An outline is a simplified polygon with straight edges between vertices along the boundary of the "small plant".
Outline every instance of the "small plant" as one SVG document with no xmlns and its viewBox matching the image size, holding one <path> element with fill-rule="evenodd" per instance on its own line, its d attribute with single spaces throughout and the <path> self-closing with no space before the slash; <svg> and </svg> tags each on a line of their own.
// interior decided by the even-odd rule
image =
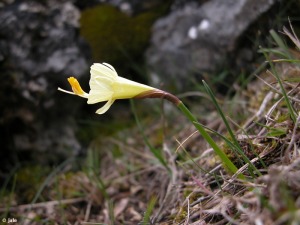
<svg viewBox="0 0 300 225">
<path fill-rule="evenodd" d="M 204 127 L 204 126 L 199 123 L 196 118 L 189 110 L 179 98 L 167 92 L 145 85 L 120 77 L 112 66 L 106 63 L 101 64 L 95 63 L 91 68 L 90 90 L 89 93 L 84 92 L 77 80 L 73 77 L 67 78 L 72 88 L 73 92 L 67 91 L 60 88 L 57 89 L 69 94 L 77 95 L 88 99 L 87 103 L 92 104 L 104 101 L 107 101 L 104 106 L 97 110 L 96 113 L 101 114 L 105 113 L 108 110 L 115 100 L 120 99 L 136 98 L 140 99 L 147 98 L 160 98 L 168 100 L 178 107 L 181 111 L 196 128 L 203 137 L 214 150 L 228 170 L 233 174 L 237 172 L 237 168 L 211 137 Z M 162 164 L 166 165 L 155 150 L 151 150 L 160 160 Z M 239 178 L 243 178 L 243 176 L 239 174 Z"/>
<path fill-rule="evenodd" d="M 217 114 L 220 124 L 224 125 L 225 135 L 201 124 L 194 115 L 178 97 L 162 90 L 128 80 L 118 76 L 114 68 L 110 65 L 105 63 L 92 65 L 91 69 L 90 92 L 84 92 L 75 78 L 68 79 L 73 91 L 59 90 L 88 99 L 88 104 L 107 102 L 95 113 L 104 114 L 116 99 L 134 99 L 157 98 L 165 99 L 173 103 L 192 124 L 211 147 L 199 155 L 197 150 L 196 156 L 179 141 L 179 148 L 183 149 L 183 154 L 178 153 L 178 157 L 170 160 L 163 156 L 163 151 L 152 146 L 140 123 L 133 103 L 132 110 L 137 124 L 142 137 L 154 157 L 160 162 L 159 171 L 149 173 L 150 177 L 164 173 L 164 177 L 167 181 L 162 194 L 155 192 L 147 195 L 147 199 L 153 198 L 142 208 L 146 209 L 139 218 L 140 224 L 152 224 L 168 220 L 172 224 L 208 223 L 213 224 L 295 224 L 299 219 L 299 209 L 300 183 L 297 178 L 299 174 L 299 131 L 300 117 L 298 113 L 300 109 L 299 80 L 299 61 L 276 33 L 272 30 L 270 34 L 279 48 L 273 49 L 260 49 L 267 59 L 262 68 L 267 68 L 268 64 L 270 69 L 260 76 L 258 81 L 249 82 L 255 93 L 247 93 L 248 100 L 254 101 L 253 105 L 245 103 L 247 110 L 256 113 L 242 125 L 237 124 L 228 118 L 211 88 L 203 80 L 203 86 L 216 109 Z M 113 217 L 113 206 L 114 200 L 107 195 L 106 202 L 112 204 L 108 206 L 111 222 L 118 219 Z M 278 63 L 287 63 L 285 72 L 292 67 L 297 79 L 279 69 Z M 300 46 L 297 37 L 286 29 L 285 34 L 290 37 L 295 44 Z M 171 212 L 163 209 L 169 202 L 176 203 Z M 187 180 L 176 178 L 180 172 L 186 174 Z M 106 191 L 105 183 L 100 180 L 99 190 Z M 179 202 L 169 199 L 174 198 L 178 199 L 178 192 L 184 200 Z M 233 122 L 240 131 L 234 131 L 231 126 Z M 218 156 L 222 163 L 216 163 L 214 155 Z M 217 136 L 221 142 L 214 141 L 212 135 Z M 262 81 L 263 85 L 257 87 L 257 83 Z M 147 185 L 158 184 L 150 181 Z M 275 56 L 283 57 L 278 60 Z"/>
</svg>

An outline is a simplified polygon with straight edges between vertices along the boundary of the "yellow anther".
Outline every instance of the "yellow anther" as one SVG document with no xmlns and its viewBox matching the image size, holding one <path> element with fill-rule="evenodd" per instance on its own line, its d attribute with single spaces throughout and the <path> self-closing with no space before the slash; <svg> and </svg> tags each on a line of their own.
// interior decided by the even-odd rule
<svg viewBox="0 0 300 225">
<path fill-rule="evenodd" d="M 83 95 L 84 93 L 84 92 L 81 87 L 77 79 L 73 77 L 70 77 L 69 76 L 68 81 L 70 84 L 74 93 L 78 95 Z"/>
</svg>

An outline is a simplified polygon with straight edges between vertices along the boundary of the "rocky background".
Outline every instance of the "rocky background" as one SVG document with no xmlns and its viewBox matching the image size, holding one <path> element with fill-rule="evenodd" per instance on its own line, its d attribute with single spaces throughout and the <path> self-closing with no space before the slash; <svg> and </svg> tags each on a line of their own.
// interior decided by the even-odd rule
<svg viewBox="0 0 300 225">
<path fill-rule="evenodd" d="M 170 0 L 166 1 L 152 0 L 109 0 L 105 1 L 46 0 L 26 1 L 2 0 L 0 7 L 0 144 L 1 171 L 6 172 L 25 161 L 33 161 L 37 163 L 55 164 L 68 157 L 84 153 L 84 149 L 76 134 L 78 118 L 86 113 L 85 118 L 90 117 L 93 112 L 85 106 L 85 102 L 56 91 L 58 86 L 69 89 L 66 78 L 72 75 L 81 80 L 87 90 L 90 65 L 94 62 L 107 62 L 113 65 L 122 76 L 164 87 L 176 93 L 193 89 L 193 80 L 199 80 L 204 76 L 215 76 L 226 69 L 228 75 L 225 80 L 229 82 L 244 71 L 252 71 L 260 60 L 256 58 L 257 45 L 263 43 L 270 28 L 281 30 L 283 25 L 287 23 L 287 16 L 297 15 L 300 8 L 298 1 L 254 0 L 185 0 Z"/>
</svg>

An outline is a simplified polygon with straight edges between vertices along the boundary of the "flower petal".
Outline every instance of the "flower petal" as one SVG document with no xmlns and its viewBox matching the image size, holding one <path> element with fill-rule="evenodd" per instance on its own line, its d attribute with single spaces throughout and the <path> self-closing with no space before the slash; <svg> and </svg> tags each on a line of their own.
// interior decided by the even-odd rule
<svg viewBox="0 0 300 225">
<path fill-rule="evenodd" d="M 90 79 L 89 86 L 90 84 L 90 89 L 92 90 L 96 89 L 97 90 L 103 90 L 103 89 L 107 91 L 111 90 L 111 86 L 112 82 L 111 80 L 105 77 L 97 77 L 93 79 Z"/>
<path fill-rule="evenodd" d="M 91 90 L 88 97 L 88 102 L 86 103 L 90 104 L 94 104 L 100 102 L 107 101 L 112 98 L 113 92 L 109 91 L 97 90 Z"/>
<path fill-rule="evenodd" d="M 117 71 L 115 70 L 114 67 L 107 63 L 101 63 L 104 65 L 108 67 L 115 72 Z"/>
<path fill-rule="evenodd" d="M 111 99 L 100 108 L 95 112 L 98 114 L 103 114 L 110 108 L 114 101 L 115 100 Z"/>
<path fill-rule="evenodd" d="M 116 79 L 118 76 L 115 70 L 112 69 L 108 66 L 106 66 L 110 64 L 105 65 L 98 63 L 94 63 L 91 67 L 90 71 L 91 75 L 91 78 L 99 76 L 104 77 L 102 76 L 112 79 Z"/>
</svg>

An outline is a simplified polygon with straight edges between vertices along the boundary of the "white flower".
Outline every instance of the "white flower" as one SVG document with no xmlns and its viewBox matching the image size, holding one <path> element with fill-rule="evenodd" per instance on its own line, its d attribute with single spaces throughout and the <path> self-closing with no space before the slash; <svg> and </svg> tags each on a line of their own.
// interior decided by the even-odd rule
<svg viewBox="0 0 300 225">
<path fill-rule="evenodd" d="M 149 92 L 157 90 L 155 88 L 132 81 L 125 78 L 119 77 L 117 73 L 114 68 L 110 65 L 106 63 L 100 64 L 101 63 L 96 63 L 92 65 L 90 70 L 91 76 L 89 84 L 90 85 L 90 89 L 89 93 L 84 92 L 76 78 L 72 77 L 68 78 L 68 80 L 72 88 L 73 92 L 68 91 L 58 88 L 58 90 L 71 94 L 80 96 L 88 99 L 87 104 L 94 104 L 99 102 L 103 102 L 107 101 L 103 106 L 96 111 L 96 113 L 101 114 L 105 113 L 108 110 L 115 100 L 120 99 L 126 99 L 147 94 Z"/>
</svg>

